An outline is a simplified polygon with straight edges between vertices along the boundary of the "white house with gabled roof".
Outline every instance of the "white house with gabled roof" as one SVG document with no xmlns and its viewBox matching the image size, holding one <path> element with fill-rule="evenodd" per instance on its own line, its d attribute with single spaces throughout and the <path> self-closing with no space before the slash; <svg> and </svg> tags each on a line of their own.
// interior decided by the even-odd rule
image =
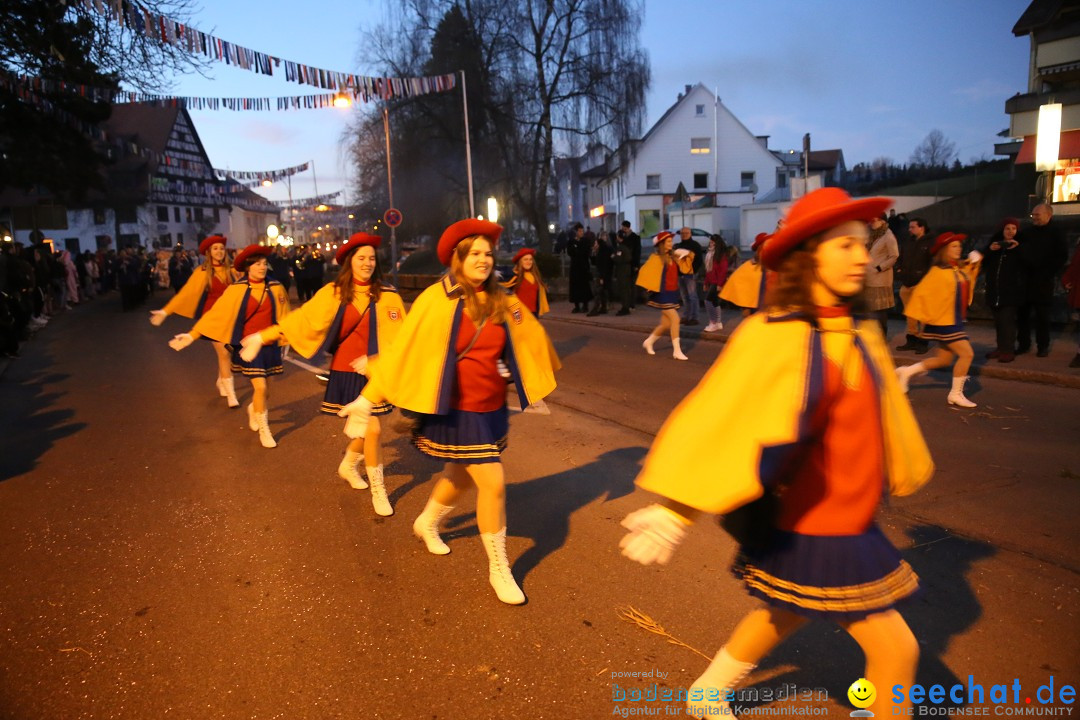
<svg viewBox="0 0 1080 720">
<path fill-rule="evenodd" d="M 614 229 L 626 219 L 644 238 L 664 228 L 686 225 L 712 232 L 721 232 L 727 241 L 740 243 L 741 207 L 771 194 L 778 185 L 788 182 L 789 169 L 767 146 L 767 136 L 756 136 L 701 83 L 687 87 L 677 100 L 641 139 L 626 143 L 595 167 L 582 167 L 579 174 L 581 181 L 592 184 L 598 192 L 581 193 L 579 197 L 599 197 L 600 205 L 581 209 L 580 217 L 588 218 L 593 228 Z M 687 193 L 683 199 L 676 196 L 680 183 Z"/>
</svg>

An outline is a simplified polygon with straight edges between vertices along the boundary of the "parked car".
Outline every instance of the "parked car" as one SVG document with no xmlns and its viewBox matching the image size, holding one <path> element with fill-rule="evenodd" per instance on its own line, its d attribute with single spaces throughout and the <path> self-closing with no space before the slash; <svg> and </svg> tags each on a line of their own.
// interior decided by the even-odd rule
<svg viewBox="0 0 1080 720">
<path fill-rule="evenodd" d="M 698 228 L 691 228 L 691 237 L 702 246 L 702 250 L 707 249 L 711 233 Z M 643 239 L 643 251 L 653 246 L 657 234 Z M 680 241 L 679 232 L 679 228 L 666 230 L 674 235 L 674 243 L 676 244 Z"/>
</svg>

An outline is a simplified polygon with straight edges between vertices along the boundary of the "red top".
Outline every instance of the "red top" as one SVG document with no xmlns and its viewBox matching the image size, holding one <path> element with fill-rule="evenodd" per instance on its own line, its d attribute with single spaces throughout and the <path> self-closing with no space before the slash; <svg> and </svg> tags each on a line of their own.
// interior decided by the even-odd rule
<svg viewBox="0 0 1080 720">
<path fill-rule="evenodd" d="M 488 320 L 483 326 L 479 336 L 466 355 L 456 362 L 456 380 L 451 400 L 453 409 L 475 412 L 489 412 L 504 407 L 507 381 L 498 374 L 496 363 L 501 357 L 506 343 L 506 331 L 503 326 Z M 463 313 L 454 353 L 461 355 L 476 334 L 476 327 L 467 313 Z"/>
<path fill-rule="evenodd" d="M 523 273 L 520 280 L 515 290 L 516 297 L 534 314 L 538 313 L 538 307 L 539 287 L 537 283 L 528 280 L 528 273 Z"/>
<path fill-rule="evenodd" d="M 662 290 L 669 291 L 678 290 L 678 277 L 679 273 L 677 263 L 673 260 L 665 267 Z"/>
<path fill-rule="evenodd" d="M 272 301 L 269 296 L 270 292 L 268 286 L 263 282 L 250 281 L 251 292 L 245 310 L 245 319 L 243 335 L 245 337 L 253 333 L 266 329 L 272 325 Z"/>
<path fill-rule="evenodd" d="M 332 358 L 330 369 L 338 371 L 354 372 L 351 363 L 358 358 L 368 354 L 368 346 L 370 327 L 370 308 L 367 312 L 359 311 L 355 303 L 351 303 L 346 307 L 338 336 L 339 344 Z M 361 321 L 361 312 L 364 316 Z"/>
<path fill-rule="evenodd" d="M 812 419 L 812 427 L 824 427 L 823 435 L 814 442 L 794 474 L 794 478 L 783 492 L 777 526 L 781 529 L 811 535 L 847 535 L 863 533 L 871 525 L 883 493 L 885 480 L 883 429 L 881 425 L 878 390 L 870 369 L 865 362 L 856 387 L 846 387 L 841 380 L 842 368 L 826 356 L 824 366 L 824 392 Z M 834 315 L 829 309 L 818 311 L 823 315 Z"/>
<path fill-rule="evenodd" d="M 210 287 L 201 313 L 206 314 L 225 291 L 230 284 L 228 270 L 223 266 L 214 265 L 210 283 Z"/>
<path fill-rule="evenodd" d="M 961 272 L 957 271 L 959 276 L 960 312 L 960 321 L 966 321 L 966 316 L 968 309 L 968 301 L 971 296 L 970 291 L 970 283 L 967 275 Z"/>
</svg>

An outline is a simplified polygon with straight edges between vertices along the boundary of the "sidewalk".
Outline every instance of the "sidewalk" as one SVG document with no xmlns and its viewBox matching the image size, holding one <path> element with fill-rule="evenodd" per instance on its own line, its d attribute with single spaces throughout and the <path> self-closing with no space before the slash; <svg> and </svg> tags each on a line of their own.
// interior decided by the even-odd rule
<svg viewBox="0 0 1080 720">
<path fill-rule="evenodd" d="M 976 354 L 970 374 L 976 376 L 1037 383 L 1080 389 L 1080 370 L 1067 367 L 1078 351 L 1076 334 L 1067 336 L 1059 330 L 1053 331 L 1049 357 L 1037 358 L 1034 351 L 1018 356 L 1013 362 L 1005 364 L 985 358 L 985 354 L 996 347 L 995 332 L 992 324 L 981 321 L 971 321 L 966 328 Z M 564 300 L 551 301 L 551 312 L 544 316 L 544 320 L 623 330 L 640 334 L 643 339 L 659 322 L 659 311 L 641 304 L 627 316 L 615 316 L 616 307 L 607 314 L 592 317 L 572 313 L 572 304 Z M 709 352 L 719 352 L 720 346 L 737 326 L 742 317 L 740 311 L 725 309 L 723 313 L 724 328 L 721 332 L 702 333 L 706 321 L 704 310 L 699 313 L 700 326 L 681 326 L 681 338 L 716 344 L 715 350 L 708 345 L 702 347 Z M 904 341 L 904 322 L 898 318 L 890 318 L 889 325 L 890 336 L 889 345 L 892 349 Z M 909 364 L 926 357 L 910 352 L 894 352 L 893 357 L 898 365 Z M 685 349 L 690 355 L 694 351 Z"/>
</svg>

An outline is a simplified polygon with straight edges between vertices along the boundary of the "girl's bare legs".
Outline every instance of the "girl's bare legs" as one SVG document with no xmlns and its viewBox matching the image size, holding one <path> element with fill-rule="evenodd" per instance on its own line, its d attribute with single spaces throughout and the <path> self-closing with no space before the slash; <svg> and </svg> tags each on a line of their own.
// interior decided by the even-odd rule
<svg viewBox="0 0 1080 720">
<path fill-rule="evenodd" d="M 878 717 L 904 715 L 911 706 L 909 698 L 899 706 L 892 705 L 888 688 L 898 684 L 910 688 L 914 680 L 919 656 L 919 649 L 917 641 L 907 624 L 896 610 L 871 614 L 864 619 L 840 625 L 853 637 L 863 650 L 866 660 L 864 677 L 876 686 L 877 694 L 873 704 L 868 708 Z"/>
</svg>

